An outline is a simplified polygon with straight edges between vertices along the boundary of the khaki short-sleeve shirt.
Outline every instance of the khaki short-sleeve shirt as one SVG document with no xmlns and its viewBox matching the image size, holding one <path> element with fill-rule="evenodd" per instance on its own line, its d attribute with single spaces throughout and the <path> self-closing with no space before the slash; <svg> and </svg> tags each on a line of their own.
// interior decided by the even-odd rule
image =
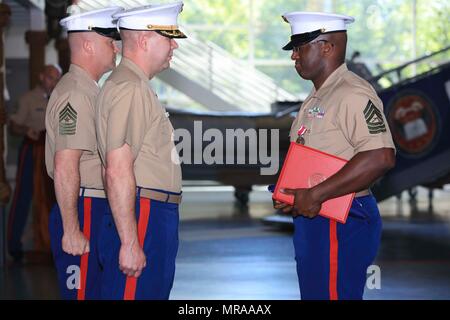
<svg viewBox="0 0 450 320">
<path fill-rule="evenodd" d="M 46 108 L 48 101 L 47 95 L 41 87 L 37 86 L 20 97 L 18 103 L 18 108 L 15 114 L 11 115 L 10 119 L 14 121 L 16 124 L 28 127 L 40 132 L 45 130 L 45 120 Z"/>
<path fill-rule="evenodd" d="M 318 91 L 314 89 L 304 102 L 291 128 L 290 135 L 290 141 L 296 141 L 299 129 L 303 126 L 308 130 L 304 133 L 305 145 L 342 158 L 349 160 L 359 152 L 383 148 L 395 148 L 389 127 L 384 115 L 382 102 L 370 84 L 366 81 L 347 69 L 344 63 L 330 75 Z"/>
<path fill-rule="evenodd" d="M 99 88 L 96 82 L 90 77 L 86 71 L 76 65 L 72 64 L 68 73 L 63 76 L 53 91 L 48 104 L 46 116 L 46 165 L 49 176 L 53 178 L 54 174 L 54 157 L 56 152 L 67 149 L 83 150 L 80 160 L 80 186 L 88 188 L 103 189 L 101 169 L 101 161 L 98 154 L 95 127 L 95 101 L 99 92 Z"/>
<path fill-rule="evenodd" d="M 106 164 L 106 153 L 121 147 L 126 143 L 131 147 L 134 160 L 134 170 L 137 186 L 164 190 L 172 192 L 181 192 L 181 170 L 173 139 L 173 128 L 168 118 L 167 113 L 158 100 L 156 95 L 149 85 L 149 81 L 146 75 L 137 65 L 127 58 L 123 58 L 120 64 L 113 72 L 104 85 L 97 100 L 97 107 L 96 120 L 99 151 L 103 164 Z"/>
</svg>

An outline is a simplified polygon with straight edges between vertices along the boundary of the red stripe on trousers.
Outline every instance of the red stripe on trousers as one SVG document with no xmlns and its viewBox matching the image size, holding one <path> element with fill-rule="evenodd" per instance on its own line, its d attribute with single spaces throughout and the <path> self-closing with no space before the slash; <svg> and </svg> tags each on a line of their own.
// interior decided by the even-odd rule
<svg viewBox="0 0 450 320">
<path fill-rule="evenodd" d="M 80 287 L 77 294 L 77 300 L 85 300 L 86 284 L 88 267 L 88 263 L 89 253 L 81 255 L 80 272 Z M 91 224 L 91 211 L 92 199 L 85 196 L 84 201 L 84 209 L 83 207 L 84 216 L 83 233 L 88 240 L 90 240 Z"/>
<path fill-rule="evenodd" d="M 144 242 L 147 230 L 148 223 L 150 215 L 150 211 L 151 203 L 150 199 L 142 198 L 140 200 L 140 209 L 138 225 L 138 237 L 139 243 L 142 249 L 144 246 Z M 125 287 L 124 300 L 134 300 L 136 291 L 137 283 L 137 277 L 127 277 Z"/>
<path fill-rule="evenodd" d="M 10 213 L 8 223 L 8 233 L 7 237 L 8 241 L 10 241 L 12 237 L 12 232 L 13 232 L 12 228 L 14 219 L 16 214 L 17 201 L 20 193 L 21 191 L 21 183 L 24 167 L 26 154 L 30 146 L 29 144 L 25 144 L 22 149 L 22 154 L 21 152 L 20 158 L 18 172 L 16 175 L 16 183 L 13 201 L 11 205 Z"/>
<path fill-rule="evenodd" d="M 337 226 L 337 222 L 330 219 L 330 263 L 329 286 L 329 290 L 330 300 L 338 300 L 337 284 L 338 268 L 338 249 Z"/>
</svg>

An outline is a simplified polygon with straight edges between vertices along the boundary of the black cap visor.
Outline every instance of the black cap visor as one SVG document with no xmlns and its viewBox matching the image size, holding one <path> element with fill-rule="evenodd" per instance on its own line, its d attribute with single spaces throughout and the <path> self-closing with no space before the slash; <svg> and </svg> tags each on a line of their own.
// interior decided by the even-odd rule
<svg viewBox="0 0 450 320">
<path fill-rule="evenodd" d="M 69 33 L 88 32 L 96 32 L 96 33 L 106 37 L 111 38 L 115 40 L 121 40 L 120 34 L 117 30 L 116 28 L 103 28 L 93 27 L 92 30 L 71 30 L 67 32 Z"/>
<path fill-rule="evenodd" d="M 291 41 L 283 47 L 283 50 L 293 50 L 294 47 L 306 44 L 311 41 L 315 39 L 322 34 L 322 30 L 318 30 L 314 31 L 300 34 L 292 35 L 291 37 Z"/>
<path fill-rule="evenodd" d="M 346 30 L 341 30 L 326 32 L 322 32 L 322 29 L 320 29 L 315 31 L 299 34 L 298 34 L 291 36 L 291 41 L 282 48 L 284 50 L 293 50 L 293 48 L 299 46 L 304 45 L 312 41 L 318 37 L 323 34 L 326 34 L 338 32 L 346 32 Z"/>
<path fill-rule="evenodd" d="M 93 27 L 92 30 L 103 36 L 111 38 L 117 41 L 121 40 L 120 34 L 116 28 L 107 28 Z"/>
</svg>

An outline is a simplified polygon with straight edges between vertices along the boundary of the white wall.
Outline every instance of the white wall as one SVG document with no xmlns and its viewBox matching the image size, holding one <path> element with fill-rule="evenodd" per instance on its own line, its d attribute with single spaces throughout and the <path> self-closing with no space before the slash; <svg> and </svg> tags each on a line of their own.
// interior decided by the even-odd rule
<svg viewBox="0 0 450 320">
<path fill-rule="evenodd" d="M 29 49 L 28 45 L 25 41 L 25 32 L 29 30 L 29 26 L 19 25 L 13 23 L 5 29 L 5 58 L 25 59 L 29 59 Z M 46 47 L 46 64 L 52 64 L 58 62 L 57 51 L 54 46 L 54 40 L 51 40 Z"/>
<path fill-rule="evenodd" d="M 19 6 L 15 6 L 12 10 L 11 20 L 9 24 L 5 29 L 5 58 L 10 59 L 29 59 L 29 50 L 28 45 L 25 41 L 25 32 L 29 30 L 44 30 L 46 26 L 45 21 L 45 15 L 43 11 L 33 6 L 26 8 Z M 46 49 L 45 63 L 48 64 L 57 63 L 58 59 L 57 51 L 54 46 L 54 41 L 50 41 Z M 32 2 L 38 4 L 45 0 L 32 0 Z"/>
<path fill-rule="evenodd" d="M 28 46 L 25 41 L 25 33 L 28 29 L 28 26 L 9 26 L 5 31 L 5 58 L 13 58 L 20 59 L 18 58 L 29 59 L 29 51 Z"/>
</svg>

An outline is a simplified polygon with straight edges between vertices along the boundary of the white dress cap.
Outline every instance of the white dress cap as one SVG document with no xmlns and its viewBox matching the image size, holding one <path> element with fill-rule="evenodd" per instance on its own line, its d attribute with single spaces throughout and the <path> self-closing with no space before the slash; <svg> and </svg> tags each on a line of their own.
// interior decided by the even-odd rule
<svg viewBox="0 0 450 320">
<path fill-rule="evenodd" d="M 291 12 L 283 15 L 282 18 L 291 25 L 291 41 L 282 49 L 286 50 L 290 50 L 295 46 L 308 43 L 322 34 L 333 32 L 347 31 L 347 25 L 355 21 L 354 17 L 338 14 L 315 12 Z"/>
<path fill-rule="evenodd" d="M 177 21 L 178 19 L 178 15 L 182 12 L 183 6 L 183 2 L 174 2 L 176 3 L 164 4 L 155 4 L 143 6 L 123 11 L 118 13 L 112 17 L 117 20 L 117 24 L 118 28 L 131 30 L 152 31 L 156 31 L 162 35 L 171 38 L 187 38 L 179 29 Z"/>
<path fill-rule="evenodd" d="M 115 6 L 111 7 L 105 8 L 90 11 L 79 14 L 72 15 L 65 18 L 60 21 L 60 25 L 67 30 L 68 33 L 77 32 L 96 32 L 104 36 L 110 37 L 119 40 L 120 38 L 116 29 L 116 25 L 113 21 L 112 15 L 118 12 L 123 11 L 123 8 L 119 6 Z"/>
<path fill-rule="evenodd" d="M 88 11 L 83 13 L 77 14 L 72 15 L 65 18 L 60 21 L 60 25 L 68 31 L 90 31 L 93 27 L 108 28 L 115 28 L 117 24 L 113 23 L 112 15 L 124 9 L 118 6 L 113 6 L 115 7 L 110 7 L 96 10 Z"/>
</svg>

